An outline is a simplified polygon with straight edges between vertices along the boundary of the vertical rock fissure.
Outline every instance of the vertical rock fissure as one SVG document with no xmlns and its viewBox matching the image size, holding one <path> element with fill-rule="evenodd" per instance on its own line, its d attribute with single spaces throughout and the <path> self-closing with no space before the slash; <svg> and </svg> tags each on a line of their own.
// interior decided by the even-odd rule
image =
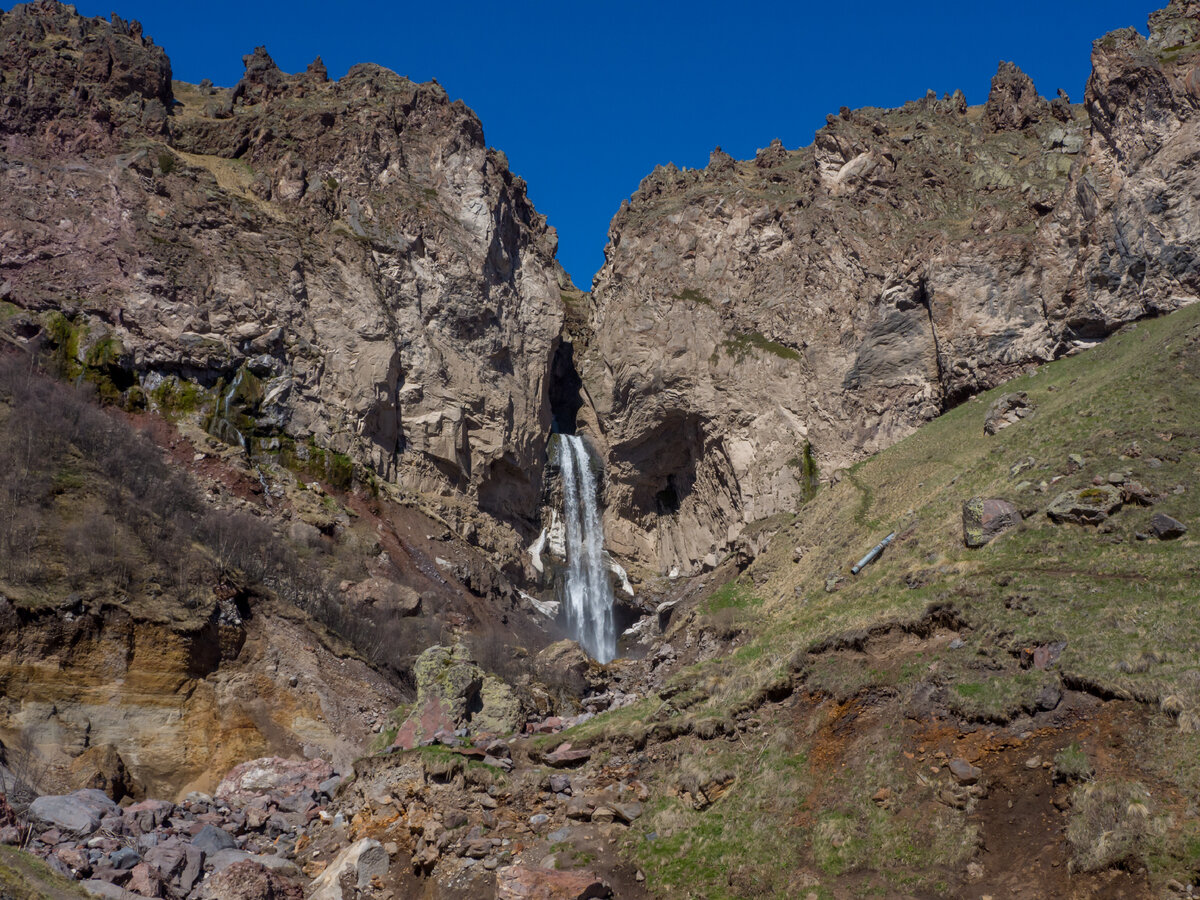
<svg viewBox="0 0 1200 900">
<path fill-rule="evenodd" d="M 572 435 L 576 433 L 577 415 L 584 403 L 583 394 L 583 383 L 575 367 L 574 360 L 574 345 L 569 341 L 561 340 L 553 353 L 550 366 L 549 397 L 554 431 L 566 435 Z"/>
<path fill-rule="evenodd" d="M 586 446 L 580 436 L 563 434 L 561 438 L 561 470 L 566 538 L 567 574 L 564 589 L 564 602 L 568 631 L 593 658 L 603 664 L 616 656 L 616 637 L 613 608 L 613 593 L 603 549 L 603 529 L 596 497 L 596 483 Z"/>
</svg>

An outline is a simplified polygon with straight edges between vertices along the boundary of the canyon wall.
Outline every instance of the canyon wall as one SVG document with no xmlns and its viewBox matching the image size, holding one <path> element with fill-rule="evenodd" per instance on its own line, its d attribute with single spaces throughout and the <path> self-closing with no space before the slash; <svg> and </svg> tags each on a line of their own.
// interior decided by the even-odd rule
<svg viewBox="0 0 1200 900">
<path fill-rule="evenodd" d="M 693 571 L 737 548 L 747 524 L 794 510 L 812 488 L 814 469 L 828 477 L 970 396 L 1143 316 L 1174 309 L 1196 297 L 1195 139 L 1197 6 L 1177 0 L 1151 18 L 1149 39 L 1128 28 L 1097 40 L 1084 104 L 1044 99 L 1016 66 L 1001 63 L 985 105 L 970 107 L 962 94 L 930 95 L 894 110 L 842 110 L 800 151 L 774 143 L 746 162 L 715 150 L 704 170 L 657 167 L 612 220 L 605 262 L 590 296 L 572 292 L 554 258 L 556 239 L 499 152 L 486 147 L 478 118 L 435 83 L 415 84 L 378 66 L 361 65 L 332 82 L 318 59 L 301 75 L 284 75 L 261 47 L 245 59 L 245 77 L 231 90 L 172 82 L 168 58 L 131 23 L 82 18 L 53 0 L 41 0 L 1 15 L 0 300 L 19 310 L 17 328 L 35 335 L 49 313 L 63 313 L 76 331 L 75 357 L 107 366 L 120 401 L 167 405 L 183 383 L 198 385 L 205 405 L 239 377 L 254 376 L 253 404 L 224 436 L 302 457 L 314 445 L 425 498 L 450 497 L 466 532 L 507 559 L 543 525 L 545 448 L 555 413 L 575 419 L 605 457 L 610 547 L 642 572 Z M 503 528 L 469 529 L 471 518 L 502 520 Z"/>
<path fill-rule="evenodd" d="M 807 148 L 789 152 L 777 141 L 750 161 L 736 162 L 718 148 L 702 171 L 657 167 L 612 220 L 604 266 L 595 279 L 590 341 L 579 368 L 600 420 L 595 434 L 610 460 L 608 532 L 615 551 L 654 570 L 694 569 L 734 546 L 748 523 L 795 509 L 806 489 L 806 446 L 827 476 L 904 436 L 943 410 L 1040 363 L 1103 337 L 1127 322 L 1193 302 L 1200 288 L 1196 213 L 1197 3 L 1175 2 L 1152 17 L 1149 40 L 1130 28 L 1097 40 L 1084 105 L 1040 98 L 1030 79 L 1010 63 L 1001 63 L 985 106 L 970 108 L 961 93 L 916 101 L 894 110 L 840 110 Z"/>
<path fill-rule="evenodd" d="M 376 65 L 357 65 L 340 81 L 329 81 L 319 59 L 301 75 L 282 74 L 262 47 L 245 57 L 246 75 L 232 90 L 172 83 L 168 58 L 131 23 L 78 17 L 72 8 L 47 0 L 0 12 L 0 256 L 4 261 L 0 298 L 28 314 L 63 313 L 82 334 L 76 353 L 83 362 L 100 347 L 119 391 L 137 386 L 153 403 L 165 380 L 179 378 L 211 391 L 248 369 L 262 384 L 249 428 L 270 448 L 308 442 L 347 455 L 379 477 L 418 491 L 458 491 L 504 519 L 535 518 L 549 417 L 546 377 L 562 326 L 555 234 L 533 208 L 502 154 L 487 147 L 478 117 L 435 83 L 416 84 Z"/>
</svg>

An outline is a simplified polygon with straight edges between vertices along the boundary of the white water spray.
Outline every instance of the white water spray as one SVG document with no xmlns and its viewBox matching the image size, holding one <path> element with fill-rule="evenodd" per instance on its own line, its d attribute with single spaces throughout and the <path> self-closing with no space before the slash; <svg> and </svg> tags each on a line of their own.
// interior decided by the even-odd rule
<svg viewBox="0 0 1200 900">
<path fill-rule="evenodd" d="M 616 656 L 616 637 L 613 613 L 613 593 L 603 549 L 603 528 L 596 502 L 596 484 L 583 439 L 573 435 L 561 435 L 560 463 L 563 487 L 568 569 L 565 590 L 567 625 L 569 632 L 593 658 L 603 664 Z"/>
</svg>

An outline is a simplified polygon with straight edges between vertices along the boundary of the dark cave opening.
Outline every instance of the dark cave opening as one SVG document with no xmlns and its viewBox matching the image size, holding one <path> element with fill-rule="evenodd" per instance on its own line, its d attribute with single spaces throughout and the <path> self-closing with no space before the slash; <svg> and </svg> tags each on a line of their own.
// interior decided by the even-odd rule
<svg viewBox="0 0 1200 900">
<path fill-rule="evenodd" d="M 656 493 L 655 497 L 658 513 L 668 515 L 678 512 L 681 506 L 681 500 L 676 486 L 674 474 L 668 474 L 666 487 Z"/>
<path fill-rule="evenodd" d="M 574 352 L 573 343 L 562 341 L 555 350 L 550 369 L 549 395 L 552 417 L 552 432 L 564 434 L 575 434 L 579 409 L 584 405 L 583 394 L 583 383 L 574 365 Z"/>
</svg>

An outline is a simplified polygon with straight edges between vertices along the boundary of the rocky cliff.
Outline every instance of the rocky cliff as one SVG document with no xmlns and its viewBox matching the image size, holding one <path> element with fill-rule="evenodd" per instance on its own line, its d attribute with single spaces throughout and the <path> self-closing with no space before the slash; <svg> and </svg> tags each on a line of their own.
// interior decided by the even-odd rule
<svg viewBox="0 0 1200 900">
<path fill-rule="evenodd" d="M 826 476 L 883 447 L 970 395 L 1109 333 L 1126 322 L 1188 304 L 1198 293 L 1195 146 L 1197 5 L 1175 1 L 1151 19 L 1149 40 L 1129 28 L 1095 42 L 1092 74 L 1082 108 L 1063 95 L 1047 103 L 1015 65 L 1001 64 L 984 107 L 969 107 L 963 95 L 929 96 L 894 110 L 840 110 L 807 148 L 789 152 L 777 141 L 750 161 L 736 162 L 717 148 L 702 171 L 657 167 L 612 220 L 604 266 L 595 279 L 590 345 L 579 366 L 599 417 L 596 439 L 608 449 L 609 535 L 615 550 L 660 571 L 713 564 L 750 523 L 794 508 L 808 490 L 809 452 Z"/>
<path fill-rule="evenodd" d="M 547 376 L 562 324 L 555 234 L 533 208 L 502 154 L 488 148 L 477 116 L 434 83 L 416 84 L 375 65 L 360 65 L 332 83 L 318 59 L 301 75 L 284 75 L 261 47 L 246 58 L 245 77 L 231 90 L 172 83 L 168 58 L 131 23 L 78 17 L 72 8 L 47 0 L 0 13 L 0 257 L 5 261 L 0 298 L 28 314 L 63 313 L 79 336 L 71 350 L 81 365 L 102 358 L 120 403 L 158 406 L 197 387 L 207 404 L 240 376 L 255 383 L 219 431 L 229 441 L 253 441 L 257 449 L 305 454 L 307 444 L 348 456 L 364 472 L 418 491 L 457 491 L 507 520 L 534 517 L 549 419 Z"/>
</svg>

